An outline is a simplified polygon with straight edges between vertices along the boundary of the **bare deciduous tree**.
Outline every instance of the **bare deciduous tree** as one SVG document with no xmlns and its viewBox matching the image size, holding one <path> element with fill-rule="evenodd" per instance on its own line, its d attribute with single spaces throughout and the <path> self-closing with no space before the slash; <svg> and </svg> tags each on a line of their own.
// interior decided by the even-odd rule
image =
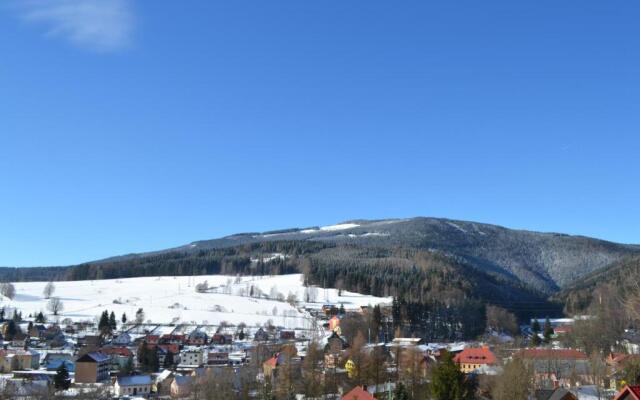
<svg viewBox="0 0 640 400">
<path fill-rule="evenodd" d="M 514 314 L 503 308 L 491 305 L 486 306 L 486 313 L 487 327 L 497 332 L 505 332 L 513 335 L 518 334 L 519 330 L 517 319 Z"/>
<path fill-rule="evenodd" d="M 48 310 L 54 314 L 52 315 L 58 315 L 58 313 L 64 309 L 63 304 L 61 300 L 57 297 L 54 297 L 50 298 L 47 306 Z"/>
<path fill-rule="evenodd" d="M 43 295 L 45 299 L 49 299 L 53 294 L 55 290 L 55 286 L 54 286 L 53 282 L 49 281 L 45 286 L 43 290 Z"/>
<path fill-rule="evenodd" d="M 528 399 L 534 387 L 532 366 L 525 363 L 520 357 L 516 357 L 505 365 L 503 374 L 497 377 L 495 384 L 492 391 L 493 398 L 496 400 L 524 400 Z"/>
<path fill-rule="evenodd" d="M 0 284 L 0 294 L 11 299 L 15 298 L 15 288 L 12 283 L 8 282 L 3 282 L 5 283 Z"/>
</svg>

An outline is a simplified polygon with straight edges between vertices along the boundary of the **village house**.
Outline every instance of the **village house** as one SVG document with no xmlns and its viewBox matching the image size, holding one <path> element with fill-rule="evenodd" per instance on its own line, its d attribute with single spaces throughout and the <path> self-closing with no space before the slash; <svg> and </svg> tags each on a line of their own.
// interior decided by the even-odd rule
<svg viewBox="0 0 640 400">
<path fill-rule="evenodd" d="M 92 383 L 101 382 L 109 379 L 110 363 L 110 358 L 108 355 L 98 352 L 90 352 L 92 353 L 87 353 L 76 360 L 76 364 L 75 383 Z"/>
<path fill-rule="evenodd" d="M 215 349 L 210 349 L 207 356 L 207 365 L 225 365 L 229 364 L 229 352 L 227 351 Z"/>
<path fill-rule="evenodd" d="M 281 330 L 279 334 L 280 340 L 294 340 L 295 338 L 295 331 L 291 330 Z"/>
<path fill-rule="evenodd" d="M 111 359 L 111 370 L 119 370 L 125 366 L 134 355 L 132 351 L 128 347 L 120 346 L 115 347 L 103 347 L 99 350 L 104 354 L 109 355 Z"/>
<path fill-rule="evenodd" d="M 256 332 L 254 335 L 254 341 L 259 342 L 264 342 L 269 340 L 269 335 L 261 326 Z"/>
<path fill-rule="evenodd" d="M 77 339 L 78 347 L 86 347 L 89 352 L 95 351 L 102 346 L 103 342 L 103 338 L 99 335 L 89 334 L 80 334 Z"/>
<path fill-rule="evenodd" d="M 127 395 L 140 396 L 138 395 L 146 396 L 150 394 L 152 385 L 152 378 L 148 375 L 137 375 L 135 376 L 129 376 L 117 377 L 114 387 L 115 394 L 118 396 L 123 396 Z"/>
<path fill-rule="evenodd" d="M 70 352 L 46 352 L 46 354 L 42 360 L 42 364 L 46 365 L 51 362 L 59 360 L 65 360 L 73 362 L 74 357 L 72 353 Z"/>
<path fill-rule="evenodd" d="M 133 340 L 130 334 L 126 332 L 125 332 L 121 334 L 112 339 L 111 343 L 116 346 L 128 346 L 132 344 Z"/>
<path fill-rule="evenodd" d="M 349 345 L 344 338 L 339 335 L 335 330 L 332 334 L 327 340 L 327 342 L 324 348 L 324 364 L 325 368 L 336 368 L 342 363 L 344 355 L 344 351 L 349 348 Z"/>
<path fill-rule="evenodd" d="M 45 367 L 47 371 L 57 371 L 59 367 L 63 364 L 64 364 L 68 372 L 73 373 L 75 373 L 75 365 L 72 361 L 63 359 L 56 359 L 48 362 Z"/>
<path fill-rule="evenodd" d="M 526 349 L 519 351 L 516 355 L 532 366 L 534 371 L 534 377 L 537 385 L 543 388 L 560 388 L 558 387 L 570 388 L 575 386 L 592 384 L 593 377 L 590 373 L 590 367 L 588 358 L 586 354 L 580 351 L 572 349 Z"/>
<path fill-rule="evenodd" d="M 244 364 L 247 360 L 247 354 L 243 351 L 237 351 L 235 352 L 229 353 L 228 357 L 230 366 L 231 365 L 239 365 Z"/>
<path fill-rule="evenodd" d="M 28 333 L 29 336 L 33 338 L 43 338 L 45 332 L 47 328 L 42 324 L 36 324 L 31 327 L 31 328 Z"/>
<path fill-rule="evenodd" d="M 495 365 L 497 360 L 495 356 L 491 351 L 488 346 L 484 346 L 477 348 L 468 347 L 454 357 L 454 362 L 458 364 L 462 372 L 469 373 L 484 366 L 488 366 Z"/>
<path fill-rule="evenodd" d="M 199 366 L 204 363 L 203 356 L 203 350 L 200 348 L 190 348 L 184 350 L 180 352 L 180 363 L 183 365 L 195 366 Z"/>
<path fill-rule="evenodd" d="M 232 335 L 229 334 L 215 333 L 211 339 L 211 344 L 220 345 L 231 344 L 233 343 L 233 339 Z"/>
<path fill-rule="evenodd" d="M 339 310 L 335 305 L 330 304 L 326 304 L 322 306 L 322 312 L 327 316 L 333 316 L 338 314 Z"/>
<path fill-rule="evenodd" d="M 159 338 L 157 343 L 162 344 L 174 344 L 183 345 L 187 343 L 187 339 L 186 335 L 182 334 L 164 334 Z"/>
<path fill-rule="evenodd" d="M 8 350 L 0 350 L 0 371 L 4 373 L 15 371 L 31 369 L 39 369 L 39 353 L 32 350 L 12 349 Z"/>
<path fill-rule="evenodd" d="M 171 385 L 174 379 L 174 372 L 168 369 L 164 369 L 156 378 L 153 385 L 152 390 L 159 396 L 167 396 L 171 394 Z"/>
<path fill-rule="evenodd" d="M 206 333 L 200 330 L 196 329 L 188 335 L 187 344 L 190 345 L 195 346 L 199 346 L 206 345 L 208 340 L 208 337 Z"/>
<path fill-rule="evenodd" d="M 299 362 L 300 358 L 297 357 L 297 349 L 294 345 L 290 344 L 286 344 L 280 347 L 280 351 L 270 358 L 263 363 L 263 373 L 266 378 L 274 379 L 276 376 L 278 367 L 288 362 L 292 364 Z"/>
</svg>

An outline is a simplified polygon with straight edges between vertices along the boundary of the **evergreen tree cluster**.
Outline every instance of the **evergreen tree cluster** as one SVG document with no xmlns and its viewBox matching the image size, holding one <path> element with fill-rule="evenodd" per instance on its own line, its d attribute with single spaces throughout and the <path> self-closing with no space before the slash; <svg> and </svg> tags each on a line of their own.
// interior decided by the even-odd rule
<svg viewBox="0 0 640 400">
<path fill-rule="evenodd" d="M 159 360 L 157 352 L 155 347 L 150 347 L 145 340 L 139 346 L 137 350 L 137 359 L 143 372 L 156 372 L 159 367 Z"/>
<path fill-rule="evenodd" d="M 117 324 L 115 314 L 112 310 L 110 314 L 108 310 L 104 310 L 99 320 L 98 328 L 102 336 L 110 336 L 115 332 L 117 328 Z"/>
</svg>

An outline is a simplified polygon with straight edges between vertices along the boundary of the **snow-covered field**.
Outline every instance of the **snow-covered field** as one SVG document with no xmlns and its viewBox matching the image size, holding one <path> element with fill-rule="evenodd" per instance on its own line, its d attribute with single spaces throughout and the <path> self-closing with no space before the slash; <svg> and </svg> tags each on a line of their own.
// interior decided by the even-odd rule
<svg viewBox="0 0 640 400">
<path fill-rule="evenodd" d="M 174 323 L 219 324 L 222 320 L 234 325 L 243 322 L 249 325 L 260 325 L 270 320 L 276 325 L 292 328 L 308 329 L 312 326 L 309 315 L 300 306 L 318 307 L 327 302 L 344 305 L 346 309 L 391 302 L 391 298 L 380 298 L 343 291 L 340 297 L 337 289 L 306 289 L 302 283 L 302 274 L 291 275 L 238 277 L 217 275 L 205 276 L 169 276 L 87 281 L 69 281 L 55 282 L 54 296 L 60 298 L 64 307 L 58 319 L 86 320 L 98 317 L 104 309 L 114 311 L 119 318 L 125 312 L 129 320 L 133 320 L 137 309 L 143 308 L 146 321 L 157 323 Z M 12 301 L 4 298 L 0 306 L 18 308 L 24 316 L 42 311 L 49 315 L 43 292 L 46 282 L 15 282 L 16 296 Z M 300 302 L 295 306 L 274 299 L 285 299 L 293 294 Z M 196 292 L 195 286 L 206 281 L 210 291 L 203 293 Z M 252 292 L 255 297 L 259 293 L 272 299 L 249 297 Z M 308 303 L 303 302 L 308 296 L 312 300 Z"/>
</svg>

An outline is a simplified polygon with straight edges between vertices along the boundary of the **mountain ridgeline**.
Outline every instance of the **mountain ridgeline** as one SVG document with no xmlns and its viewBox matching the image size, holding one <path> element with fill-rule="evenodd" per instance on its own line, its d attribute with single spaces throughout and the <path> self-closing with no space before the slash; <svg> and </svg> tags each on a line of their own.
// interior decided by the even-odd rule
<svg viewBox="0 0 640 400">
<path fill-rule="evenodd" d="M 6 281 L 56 279 L 77 280 L 166 275 L 225 274 L 277 274 L 303 272 L 308 283 L 326 287 L 335 287 L 381 296 L 395 296 L 404 306 L 405 313 L 416 313 L 406 317 L 408 325 L 420 320 L 423 330 L 442 331 L 436 337 L 457 337 L 473 335 L 470 327 L 481 326 L 481 321 L 470 321 L 457 332 L 447 331 L 453 324 L 432 325 L 439 321 L 459 321 L 487 303 L 510 309 L 522 318 L 535 314 L 555 315 L 561 312 L 562 304 L 548 300 L 562 289 L 609 266 L 640 255 L 640 246 L 620 244 L 579 236 L 514 230 L 489 224 L 432 218 L 413 218 L 372 221 L 358 220 L 326 227 L 297 228 L 271 232 L 238 234 L 218 239 L 194 242 L 181 247 L 148 253 L 126 255 L 74 266 L 53 268 L 0 268 L 0 277 Z M 414 331 L 420 327 L 410 326 Z"/>
</svg>

